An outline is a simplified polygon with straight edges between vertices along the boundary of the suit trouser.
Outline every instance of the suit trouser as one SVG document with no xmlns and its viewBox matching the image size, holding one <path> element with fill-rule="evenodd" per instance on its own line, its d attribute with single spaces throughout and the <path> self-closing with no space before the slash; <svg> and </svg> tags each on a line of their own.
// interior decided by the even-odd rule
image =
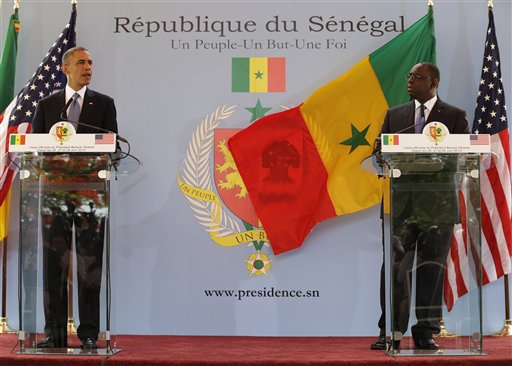
<svg viewBox="0 0 512 366">
<path fill-rule="evenodd" d="M 421 232 L 415 244 L 402 253 L 392 253 L 393 260 L 391 265 L 392 271 L 392 285 L 391 289 L 392 305 L 392 330 L 405 334 L 409 323 L 413 277 L 413 271 L 416 271 L 416 293 L 415 314 L 418 322 L 410 329 L 414 338 L 429 338 L 440 331 L 440 320 L 442 316 L 442 300 L 446 258 L 450 247 L 453 224 L 435 226 L 439 230 L 431 235 L 427 232 Z M 385 284 L 385 267 L 383 262 L 381 269 L 380 295 L 381 313 L 378 323 L 381 337 L 386 335 L 386 307 Z M 416 258 L 416 268 L 412 267 Z"/>
<path fill-rule="evenodd" d="M 65 218 L 61 215 L 54 215 L 53 220 L 45 241 L 43 251 L 43 277 L 45 324 L 45 334 L 60 339 L 66 340 L 68 313 L 68 281 L 72 232 L 71 228 L 74 221 L 75 227 L 77 288 L 79 312 L 79 326 L 76 333 L 81 340 L 87 337 L 97 339 L 99 331 L 100 316 L 99 316 L 102 269 L 103 241 L 102 230 L 97 231 L 98 225 L 92 225 L 82 218 L 78 220 L 76 215 L 70 218 Z M 96 218 L 89 217 L 91 222 L 97 222 Z"/>
</svg>

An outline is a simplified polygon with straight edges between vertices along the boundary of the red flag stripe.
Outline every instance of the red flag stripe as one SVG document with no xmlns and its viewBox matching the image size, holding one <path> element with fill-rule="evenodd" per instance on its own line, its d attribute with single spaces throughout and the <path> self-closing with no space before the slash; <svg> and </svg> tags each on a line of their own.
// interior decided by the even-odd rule
<svg viewBox="0 0 512 366">
<path fill-rule="evenodd" d="M 457 271 L 458 266 L 455 265 L 455 263 L 459 263 L 459 244 L 462 240 L 460 233 L 461 229 L 461 225 L 457 225 L 457 227 L 454 231 L 454 235 L 452 236 L 452 240 L 450 252 L 447 258 L 447 268 L 444 283 L 444 296 L 446 305 L 449 311 L 452 309 L 455 299 L 455 295 L 453 294 L 458 294 L 461 286 L 464 282 L 460 277 L 460 271 Z"/>
<path fill-rule="evenodd" d="M 503 155 L 499 155 L 501 156 L 505 156 L 506 160 L 506 168 L 509 169 L 510 167 L 510 134 L 508 129 L 504 129 L 506 130 L 501 131 L 498 135 L 500 139 L 500 145 L 502 148 Z M 505 179 L 510 183 L 510 173 L 509 175 L 502 177 Z M 492 138 L 496 135 L 492 135 L 494 136 L 491 136 L 491 145 L 493 141 L 493 139 Z M 511 192 L 508 197 L 512 196 Z"/>
<path fill-rule="evenodd" d="M 498 255 L 499 253 L 497 241 L 497 234 L 494 230 L 490 211 L 488 210 L 489 204 L 493 207 L 493 203 L 491 203 L 482 196 L 481 202 L 482 206 L 481 210 L 482 220 L 482 232 L 483 232 L 481 245 L 482 249 L 482 267 L 485 268 L 488 275 L 488 281 L 492 282 L 504 274 L 500 265 L 497 269 L 494 264 L 501 262 Z M 498 226 L 497 231 L 502 231 Z M 481 175 L 482 179 L 485 175 Z M 484 193 L 483 188 L 481 193 Z"/>
<path fill-rule="evenodd" d="M 458 265 L 453 269 L 455 269 L 457 284 L 457 293 L 458 297 L 467 292 L 469 287 L 469 278 L 470 274 L 469 262 L 467 237 L 465 235 L 467 232 L 467 222 L 466 198 L 462 192 L 459 192 L 459 195 L 461 222 L 459 234 L 460 239 L 456 241 L 457 247 L 455 253 L 456 254 L 455 261 Z"/>
<path fill-rule="evenodd" d="M 462 223 L 455 225 L 450 251 L 448 255 L 447 266 L 444 283 L 444 297 L 448 312 L 452 309 L 455 302 L 459 297 L 468 292 L 470 271 L 469 264 L 467 241 L 465 237 L 466 229 L 466 208 L 464 192 L 459 192 L 459 204 Z"/>
<path fill-rule="evenodd" d="M 489 250 L 488 238 L 485 234 L 483 227 L 482 228 L 481 244 L 482 266 L 483 271 L 482 276 L 482 283 L 488 283 L 493 281 L 498 278 L 496 271 L 494 267 L 494 263 L 490 249 Z M 482 198 L 481 203 L 481 218 L 482 222 L 490 222 L 490 218 L 486 203 Z M 487 233 L 490 237 L 490 239 L 495 241 L 494 233 L 491 231 Z"/>
<path fill-rule="evenodd" d="M 16 99 L 15 97 L 7 107 L 0 117 L 0 185 L 0 204 L 2 204 L 9 191 L 12 180 L 14 176 L 12 171 L 9 166 L 10 164 L 6 165 L 7 163 L 6 159 L 4 158 L 8 151 L 8 147 L 7 143 L 9 140 L 9 136 L 11 132 L 11 129 L 8 124 L 8 117 L 10 114 L 16 103 Z M 7 185 L 4 184 L 7 182 Z M 6 187 L 5 189 L 2 187 Z"/>
</svg>

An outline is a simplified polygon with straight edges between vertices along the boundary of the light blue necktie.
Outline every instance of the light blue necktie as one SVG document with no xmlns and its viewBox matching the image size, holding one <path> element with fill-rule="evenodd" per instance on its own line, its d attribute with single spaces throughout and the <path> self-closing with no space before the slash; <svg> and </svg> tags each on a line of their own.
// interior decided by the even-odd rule
<svg viewBox="0 0 512 366">
<path fill-rule="evenodd" d="M 415 127 L 415 133 L 418 134 L 422 133 L 422 131 L 425 125 L 425 108 L 426 108 L 424 104 L 421 104 L 420 107 L 420 112 L 417 119 L 416 118 Z"/>
<path fill-rule="evenodd" d="M 75 128 L 76 129 L 78 125 L 79 124 L 75 123 L 79 121 L 80 111 L 80 105 L 77 99 L 81 96 L 77 93 L 75 93 L 72 97 L 73 101 L 71 103 L 69 107 L 68 118 L 71 122 L 71 123 Z"/>
</svg>

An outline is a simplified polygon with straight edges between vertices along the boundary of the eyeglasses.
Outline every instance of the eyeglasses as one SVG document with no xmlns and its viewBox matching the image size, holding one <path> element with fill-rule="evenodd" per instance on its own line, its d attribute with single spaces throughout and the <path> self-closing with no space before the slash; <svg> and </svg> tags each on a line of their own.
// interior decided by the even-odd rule
<svg viewBox="0 0 512 366">
<path fill-rule="evenodd" d="M 415 80 L 424 80 L 429 78 L 433 78 L 431 76 L 427 76 L 413 73 L 409 73 L 405 75 L 406 80 L 408 80 L 412 77 Z"/>
</svg>

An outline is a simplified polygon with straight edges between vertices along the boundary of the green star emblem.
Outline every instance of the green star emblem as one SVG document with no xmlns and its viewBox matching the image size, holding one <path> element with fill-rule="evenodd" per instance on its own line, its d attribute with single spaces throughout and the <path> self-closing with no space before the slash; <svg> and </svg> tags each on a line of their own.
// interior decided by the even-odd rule
<svg viewBox="0 0 512 366">
<path fill-rule="evenodd" d="M 266 112 L 267 112 L 273 108 L 263 107 L 260 102 L 259 97 L 255 106 L 256 107 L 246 107 L 245 109 L 252 113 L 251 121 L 249 122 L 253 122 L 258 119 L 264 116 L 265 116 Z"/>
<path fill-rule="evenodd" d="M 367 126 L 364 130 L 360 131 L 352 124 L 351 123 L 352 137 L 344 141 L 340 142 L 340 144 L 348 146 L 352 146 L 351 147 L 349 154 L 353 152 L 357 147 L 362 146 L 371 146 L 369 142 L 366 139 L 366 135 L 369 129 L 370 125 Z"/>
<path fill-rule="evenodd" d="M 263 74 L 259 69 L 258 72 L 254 74 L 256 77 L 256 79 L 262 79 L 263 75 Z"/>
</svg>

